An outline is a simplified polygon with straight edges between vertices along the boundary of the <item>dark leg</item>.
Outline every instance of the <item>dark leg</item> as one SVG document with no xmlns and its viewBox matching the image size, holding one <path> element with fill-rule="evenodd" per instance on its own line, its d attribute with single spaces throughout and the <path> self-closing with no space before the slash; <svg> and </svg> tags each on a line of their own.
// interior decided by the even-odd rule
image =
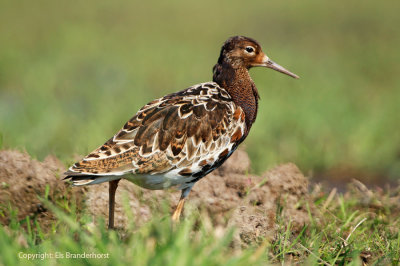
<svg viewBox="0 0 400 266">
<path fill-rule="evenodd" d="M 183 188 L 182 192 L 178 205 L 175 211 L 172 216 L 173 223 L 174 222 L 180 221 L 179 220 L 184 204 L 185 200 L 190 191 L 192 187 L 189 187 L 184 189 Z"/>
<path fill-rule="evenodd" d="M 113 229 L 114 227 L 114 220 L 115 202 L 115 196 L 116 190 L 118 186 L 118 181 L 119 183 L 120 179 L 116 180 L 114 180 L 109 182 L 109 222 L 108 227 L 109 229 Z"/>
</svg>

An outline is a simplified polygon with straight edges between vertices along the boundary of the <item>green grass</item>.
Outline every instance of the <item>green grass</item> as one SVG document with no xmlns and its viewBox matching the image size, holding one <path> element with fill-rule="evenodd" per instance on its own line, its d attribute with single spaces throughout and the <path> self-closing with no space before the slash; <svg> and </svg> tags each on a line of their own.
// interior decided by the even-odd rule
<svg viewBox="0 0 400 266">
<path fill-rule="evenodd" d="M 278 208 L 277 219 L 278 231 L 272 238 L 260 239 L 259 243 L 249 247 L 236 249 L 231 245 L 235 228 L 227 229 L 224 234 L 218 233 L 204 214 L 200 215 L 197 210 L 192 210 L 181 223 L 172 225 L 168 208 L 161 208 L 149 222 L 140 227 L 134 224 L 132 218 L 127 228 L 116 231 L 107 231 L 104 219 L 98 218 L 96 227 L 84 210 L 79 210 L 69 202 L 61 200 L 52 203 L 42 198 L 44 205 L 58 217 L 50 226 L 44 227 L 34 219 L 27 218 L 20 221 L 16 219 L 17 210 L 10 206 L 11 214 L 9 226 L 0 225 L 0 265 L 127 265 L 262 265 L 276 263 L 300 263 L 304 265 L 324 264 L 329 265 L 359 265 L 363 262 L 373 265 L 397 265 L 400 261 L 400 233 L 399 204 L 393 201 L 393 192 L 389 193 L 376 192 L 366 200 L 353 190 L 344 194 L 339 194 L 332 197 L 318 193 L 312 194 L 318 215 L 310 215 L 311 220 L 300 233 L 294 234 L 289 220 L 281 217 L 282 207 Z M 89 253 L 108 254 L 108 258 L 67 259 L 68 253 L 75 254 Z M 29 254 L 38 254 L 38 258 L 29 260 L 23 257 Z M 45 254 L 53 254 L 53 258 L 39 258 Z M 131 215 L 129 207 L 125 207 L 127 216 Z"/>
<path fill-rule="evenodd" d="M 178 225 L 173 225 L 166 213 L 159 217 L 155 217 L 151 222 L 137 229 L 132 222 L 127 231 L 108 231 L 103 219 L 99 219 L 98 226 L 94 226 L 86 216 L 81 217 L 79 223 L 76 212 L 63 210 L 47 202 L 46 205 L 56 214 L 58 219 L 50 230 L 41 228 L 39 224 L 32 222 L 36 226 L 34 231 L 31 227 L 25 228 L 29 222 L 12 220 L 8 229 L 0 226 L 0 243 L 2 247 L 0 262 L 6 265 L 28 264 L 53 265 L 55 263 L 63 265 L 76 265 L 76 263 L 90 265 L 224 265 L 243 265 L 248 262 L 252 262 L 260 266 L 263 261 L 259 258 L 263 255 L 256 249 L 249 249 L 234 255 L 229 247 L 232 237 L 232 230 L 222 237 L 215 237 L 212 227 L 193 224 L 200 217 L 191 217 Z M 69 259 L 67 252 L 75 254 L 90 253 L 105 254 L 109 258 L 99 259 Z M 58 258 L 49 258 L 29 260 L 25 258 L 18 258 L 24 254 L 45 254 L 57 254 Z M 49 231 L 43 234 L 43 230 Z"/>
<path fill-rule="evenodd" d="M 260 41 L 268 55 L 277 62 L 301 76 L 298 81 L 270 70 L 257 69 L 250 71 L 260 91 L 261 99 L 258 118 L 245 144 L 250 154 L 254 170 L 260 172 L 280 162 L 293 161 L 305 171 L 323 172 L 333 168 L 347 167 L 380 176 L 399 178 L 400 171 L 398 121 L 400 91 L 399 74 L 400 46 L 398 1 L 354 1 L 339 2 L 303 1 L 253 1 L 247 4 L 240 1 L 155 2 L 109 1 L 82 1 L 72 4 L 67 1 L 12 1 L 0 0 L 0 127 L 4 147 L 19 147 L 42 159 L 51 152 L 69 163 L 73 154 L 85 155 L 109 138 L 144 104 L 155 98 L 211 79 L 211 68 L 215 64 L 222 42 L 230 36 L 240 34 L 251 36 Z"/>
</svg>

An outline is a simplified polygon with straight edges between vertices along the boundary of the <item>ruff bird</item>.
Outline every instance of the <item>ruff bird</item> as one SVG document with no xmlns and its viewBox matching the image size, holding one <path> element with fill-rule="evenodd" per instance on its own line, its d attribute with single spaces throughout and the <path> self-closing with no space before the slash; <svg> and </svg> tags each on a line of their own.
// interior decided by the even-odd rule
<svg viewBox="0 0 400 266">
<path fill-rule="evenodd" d="M 115 192 L 121 179 L 126 179 L 144 188 L 155 190 L 176 187 L 183 192 L 172 216 L 173 221 L 179 220 L 185 200 L 194 184 L 202 178 L 223 164 L 246 138 L 257 116 L 259 93 L 249 74 L 249 69 L 253 67 L 268 67 L 297 79 L 297 76 L 271 60 L 262 50 L 260 45 L 256 40 L 242 36 L 236 36 L 228 39 L 222 46 L 217 64 L 213 68 L 213 81 L 194 85 L 181 91 L 170 94 L 150 102 L 143 107 L 112 137 L 105 143 L 69 168 L 64 179 L 70 180 L 75 186 L 90 185 L 109 182 L 109 229 L 114 227 Z"/>
</svg>

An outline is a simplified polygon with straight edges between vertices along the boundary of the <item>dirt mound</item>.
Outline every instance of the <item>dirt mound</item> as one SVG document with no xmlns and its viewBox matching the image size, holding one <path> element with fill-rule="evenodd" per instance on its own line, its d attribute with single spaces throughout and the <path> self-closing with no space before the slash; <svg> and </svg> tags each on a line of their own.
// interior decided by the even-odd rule
<svg viewBox="0 0 400 266">
<path fill-rule="evenodd" d="M 186 202 L 184 214 L 195 211 L 207 214 L 212 225 L 220 231 L 232 226 L 237 227 L 234 245 L 245 245 L 256 242 L 265 237 L 272 237 L 278 228 L 281 220 L 285 224 L 291 221 L 292 231 L 299 231 L 303 225 L 308 223 L 308 213 L 305 207 L 307 202 L 313 211 L 313 205 L 308 196 L 308 183 L 306 179 L 295 165 L 290 163 L 278 166 L 260 176 L 249 174 L 250 161 L 246 152 L 238 149 L 224 165 L 198 182 L 194 187 Z M 81 188 L 77 187 L 71 188 L 67 183 L 60 181 L 65 168 L 55 157 L 48 157 L 42 162 L 32 159 L 28 154 L 15 151 L 6 150 L 0 152 L 0 194 L 1 210 L 5 215 L 0 217 L 0 223 L 9 224 L 9 215 L 8 202 L 18 209 L 18 219 L 23 219 L 27 216 L 36 217 L 42 225 L 49 224 L 55 219 L 51 212 L 47 211 L 38 198 L 45 196 L 46 184 L 50 187 L 49 199 L 56 203 L 61 199 L 76 200 L 79 207 L 83 201 L 88 210 L 93 216 L 93 222 L 99 216 L 108 217 L 108 183 Z M 133 219 L 134 223 L 138 226 L 150 220 L 152 216 L 160 213 L 160 208 L 165 208 L 172 213 L 175 208 L 180 196 L 180 192 L 175 190 L 159 191 L 152 191 L 141 188 L 123 179 L 119 184 L 116 196 L 116 206 L 115 223 L 117 227 L 126 227 L 129 219 Z"/>
<path fill-rule="evenodd" d="M 65 169 L 64 165 L 55 157 L 49 156 L 42 162 L 32 159 L 26 152 L 22 153 L 14 150 L 2 150 L 0 153 L 0 212 L 5 215 L 0 215 L 0 222 L 7 225 L 10 221 L 11 212 L 17 212 L 17 220 L 25 219 L 28 215 L 31 218 L 37 218 L 42 225 L 48 224 L 55 219 L 51 212 L 48 212 L 37 196 L 45 197 L 46 186 L 49 185 L 49 190 L 48 199 L 56 203 L 60 200 L 65 198 L 70 201 L 73 197 L 78 198 L 82 190 L 76 190 L 72 191 L 66 183 L 59 181 Z M 8 208 L 10 203 L 12 209 Z"/>
</svg>

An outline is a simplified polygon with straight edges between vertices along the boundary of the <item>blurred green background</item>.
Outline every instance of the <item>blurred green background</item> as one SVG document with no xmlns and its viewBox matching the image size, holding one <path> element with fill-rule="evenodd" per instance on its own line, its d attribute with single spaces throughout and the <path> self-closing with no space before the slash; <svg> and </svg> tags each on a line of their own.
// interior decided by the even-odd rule
<svg viewBox="0 0 400 266">
<path fill-rule="evenodd" d="M 254 171 L 259 173 L 281 162 L 293 161 L 307 174 L 322 178 L 339 173 L 362 179 L 398 179 L 400 175 L 400 66 L 399 1 L 323 1 L 319 0 L 303 1 L 209 1 L 107 1 L 103 0 L 75 1 L 0 1 L 0 132 L 4 148 L 23 148 L 40 159 L 52 153 L 66 162 L 72 162 L 74 154 L 85 155 L 112 136 L 141 106 L 155 98 L 187 87 L 194 84 L 211 80 L 211 70 L 217 59 L 221 45 L 231 35 L 245 35 L 257 39 L 272 59 L 302 77 L 299 81 L 268 69 L 254 69 L 250 71 L 261 95 L 259 114 L 245 145 L 251 157 Z"/>
</svg>

